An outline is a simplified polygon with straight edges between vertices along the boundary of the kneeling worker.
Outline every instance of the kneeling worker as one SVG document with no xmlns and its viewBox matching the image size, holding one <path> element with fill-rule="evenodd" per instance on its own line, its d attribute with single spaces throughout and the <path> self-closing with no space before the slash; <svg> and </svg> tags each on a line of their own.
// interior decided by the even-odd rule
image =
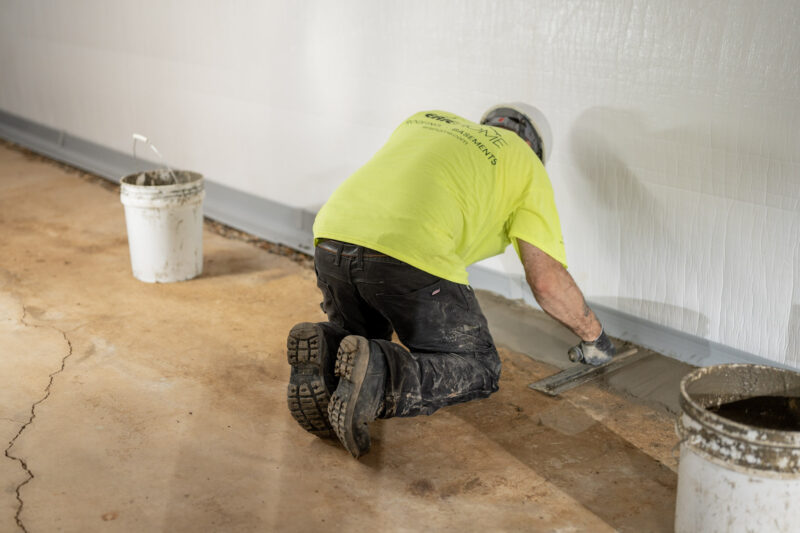
<svg viewBox="0 0 800 533">
<path fill-rule="evenodd" d="M 612 359 L 614 348 L 565 266 L 565 252 L 551 185 L 544 167 L 552 147 L 550 128 L 542 112 L 530 105 L 515 103 L 492 107 L 477 124 L 445 111 L 418 112 L 401 124 L 375 156 L 341 185 L 318 213 L 314 226 L 316 273 L 329 322 L 296 324 L 286 341 L 291 371 L 288 395 L 289 411 L 305 430 L 323 437 L 335 435 L 355 458 L 369 451 L 370 444 L 368 424 L 377 418 L 430 414 L 444 406 L 486 397 L 497 391 L 501 364 L 486 321 L 468 281 L 466 266 L 502 252 L 512 243 L 522 261 L 532 292 L 544 311 L 574 332 L 582 340 L 574 352 L 585 363 L 596 365 Z M 390 341 L 393 330 L 404 346 Z"/>
</svg>

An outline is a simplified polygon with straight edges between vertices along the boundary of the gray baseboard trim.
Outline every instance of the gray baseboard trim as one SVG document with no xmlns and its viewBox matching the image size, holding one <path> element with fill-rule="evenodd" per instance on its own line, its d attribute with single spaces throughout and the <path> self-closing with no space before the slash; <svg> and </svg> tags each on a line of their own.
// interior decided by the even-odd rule
<svg viewBox="0 0 800 533">
<path fill-rule="evenodd" d="M 315 213 L 251 195 L 207 179 L 204 210 L 207 217 L 252 234 L 260 238 L 309 254 L 313 252 L 312 227 Z M 0 137 L 53 159 L 64 162 L 115 182 L 129 174 L 158 167 L 153 164 L 61 131 L 0 110 Z M 798 370 L 791 367 L 666 327 L 602 305 L 589 302 L 610 335 L 629 341 L 696 366 L 706 366 L 725 363 L 753 363 Z M 471 285 L 477 288 L 488 290 L 510 299 L 522 300 L 534 307 L 538 307 L 523 277 L 505 274 L 479 266 L 469 267 Z"/>
<path fill-rule="evenodd" d="M 314 248 L 311 233 L 315 213 L 251 195 L 213 181 L 206 178 L 206 197 L 203 209 L 207 217 L 252 234 L 260 238 L 310 254 Z M 80 138 L 64 131 L 40 124 L 7 112 L 0 110 L 0 137 L 55 160 L 63 162 L 118 183 L 122 177 L 132 173 L 158 168 L 158 165 Z"/>
<path fill-rule="evenodd" d="M 256 196 L 207 180 L 206 185 L 206 198 L 204 204 L 204 213 L 208 217 L 271 242 L 280 244 L 313 256 L 313 242 L 312 229 L 315 213 Z"/>
</svg>

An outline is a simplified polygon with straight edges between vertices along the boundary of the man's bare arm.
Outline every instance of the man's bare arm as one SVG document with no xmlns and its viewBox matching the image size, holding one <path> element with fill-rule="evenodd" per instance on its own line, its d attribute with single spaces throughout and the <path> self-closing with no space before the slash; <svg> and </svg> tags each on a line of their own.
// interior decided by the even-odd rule
<svg viewBox="0 0 800 533">
<path fill-rule="evenodd" d="M 527 280 L 537 301 L 545 312 L 571 330 L 584 341 L 589 342 L 595 341 L 602 334 L 602 327 L 594 313 L 588 306 L 580 290 L 572 277 L 560 263 L 538 248 L 518 238 L 519 248 Z"/>
</svg>

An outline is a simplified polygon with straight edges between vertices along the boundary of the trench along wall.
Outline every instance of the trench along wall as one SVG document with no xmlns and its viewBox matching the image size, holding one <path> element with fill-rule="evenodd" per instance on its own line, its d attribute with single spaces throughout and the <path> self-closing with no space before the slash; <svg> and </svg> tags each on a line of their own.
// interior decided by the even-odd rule
<svg viewBox="0 0 800 533">
<path fill-rule="evenodd" d="M 800 167 L 796 154 L 800 111 L 800 44 L 795 37 L 800 8 L 796 2 L 711 1 L 700 4 L 687 0 L 658 4 L 642 0 L 575 2 L 373 2 L 354 0 L 335 3 L 262 2 L 225 5 L 212 2 L 111 4 L 95 1 L 60 5 L 42 2 L 5 2 L 0 12 L 0 109 L 128 153 L 133 131 L 149 134 L 173 166 L 198 170 L 213 180 L 260 197 L 314 210 L 334 188 L 378 148 L 398 122 L 420 108 L 441 108 L 474 118 L 496 101 L 519 99 L 535 103 L 549 115 L 556 137 L 550 172 L 560 209 L 571 270 L 589 299 L 645 319 L 781 363 L 800 368 Z M 512 276 L 522 272 L 512 252 L 484 264 Z"/>
</svg>

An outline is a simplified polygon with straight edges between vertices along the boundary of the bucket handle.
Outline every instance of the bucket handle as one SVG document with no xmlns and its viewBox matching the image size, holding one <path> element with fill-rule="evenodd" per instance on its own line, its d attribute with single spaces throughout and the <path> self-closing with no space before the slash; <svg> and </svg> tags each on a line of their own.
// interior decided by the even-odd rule
<svg viewBox="0 0 800 533">
<path fill-rule="evenodd" d="M 132 133 L 133 141 L 133 158 L 136 159 L 136 146 L 137 140 L 144 143 L 151 148 L 152 151 L 158 156 L 159 160 L 163 163 L 172 179 L 174 184 L 178 183 L 177 177 L 173 170 L 167 165 L 162 156 L 155 146 L 150 141 L 146 136 L 136 133 Z"/>
</svg>

